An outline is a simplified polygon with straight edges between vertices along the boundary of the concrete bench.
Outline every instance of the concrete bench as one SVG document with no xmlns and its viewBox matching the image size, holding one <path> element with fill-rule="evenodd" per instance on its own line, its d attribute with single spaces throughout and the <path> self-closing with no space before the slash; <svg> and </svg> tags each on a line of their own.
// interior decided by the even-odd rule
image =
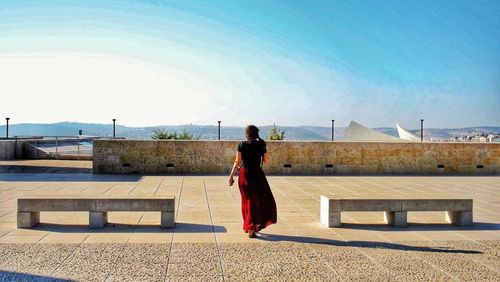
<svg viewBox="0 0 500 282">
<path fill-rule="evenodd" d="M 455 225 L 461 226 L 472 225 L 473 213 L 472 215 L 473 203 L 473 199 L 330 199 L 321 195 L 321 202 L 320 219 L 321 223 L 330 227 L 337 227 L 341 226 L 341 212 L 366 211 L 384 211 L 384 221 L 392 226 L 403 227 L 407 225 L 407 212 L 412 211 L 446 211 L 446 220 Z"/>
<path fill-rule="evenodd" d="M 36 226 L 40 220 L 40 212 L 68 212 L 89 211 L 89 224 L 90 228 L 102 228 L 107 224 L 108 220 L 107 213 L 111 211 L 157 211 L 161 212 L 161 228 L 165 228 L 174 227 L 175 221 L 175 196 L 164 196 L 160 197 L 121 198 L 18 198 L 17 228 L 30 228 Z"/>
</svg>

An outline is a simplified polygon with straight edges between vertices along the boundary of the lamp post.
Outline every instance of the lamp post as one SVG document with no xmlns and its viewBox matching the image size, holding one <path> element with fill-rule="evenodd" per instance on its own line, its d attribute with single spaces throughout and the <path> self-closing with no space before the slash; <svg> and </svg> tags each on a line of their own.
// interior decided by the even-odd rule
<svg viewBox="0 0 500 282">
<path fill-rule="evenodd" d="M 420 132 L 421 142 L 423 142 L 423 127 L 424 119 L 421 119 L 421 128 Z"/>
<path fill-rule="evenodd" d="M 116 120 L 115 118 L 112 119 L 113 123 L 113 138 L 117 137 L 116 136 L 115 126 Z"/>
<path fill-rule="evenodd" d="M 334 124 L 335 120 L 333 119 L 330 121 L 332 122 L 331 129 L 331 140 L 334 141 Z"/>
<path fill-rule="evenodd" d="M 10 118 L 8 117 L 6 117 L 6 138 L 9 138 L 9 122 Z"/>
<path fill-rule="evenodd" d="M 222 139 L 220 138 L 221 126 L 221 121 L 218 121 L 218 140 Z"/>
</svg>

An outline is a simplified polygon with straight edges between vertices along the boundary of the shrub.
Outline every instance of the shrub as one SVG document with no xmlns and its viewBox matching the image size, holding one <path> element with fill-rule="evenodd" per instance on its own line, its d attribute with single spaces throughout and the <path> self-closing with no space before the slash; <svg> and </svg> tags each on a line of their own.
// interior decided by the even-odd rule
<svg viewBox="0 0 500 282">
<path fill-rule="evenodd" d="M 151 136 L 152 139 L 159 140 L 197 140 L 201 137 L 195 136 L 191 133 L 186 130 L 179 134 L 176 131 L 170 132 L 164 129 L 159 128 L 154 130 L 152 135 Z"/>
<path fill-rule="evenodd" d="M 285 136 L 285 131 L 280 131 L 278 127 L 274 124 L 270 131 L 270 133 L 268 137 L 269 140 L 284 140 Z"/>
</svg>

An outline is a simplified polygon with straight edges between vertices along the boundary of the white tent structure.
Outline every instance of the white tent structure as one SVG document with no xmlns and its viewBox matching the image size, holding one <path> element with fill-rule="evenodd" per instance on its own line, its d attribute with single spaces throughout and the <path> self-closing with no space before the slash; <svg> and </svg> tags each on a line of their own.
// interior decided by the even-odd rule
<svg viewBox="0 0 500 282">
<path fill-rule="evenodd" d="M 398 132 L 399 137 L 404 140 L 413 141 L 421 141 L 419 137 L 400 125 L 401 124 L 396 123 L 396 127 Z"/>
<path fill-rule="evenodd" d="M 399 141 L 403 141 L 402 139 L 389 135 L 380 132 L 369 128 L 362 125 L 354 121 L 351 121 L 348 127 L 345 131 L 342 141 Z"/>
</svg>

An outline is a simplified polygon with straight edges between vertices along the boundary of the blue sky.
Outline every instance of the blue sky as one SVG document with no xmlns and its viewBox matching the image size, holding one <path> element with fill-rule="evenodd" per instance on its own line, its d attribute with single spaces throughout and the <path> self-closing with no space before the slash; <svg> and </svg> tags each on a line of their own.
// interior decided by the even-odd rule
<svg viewBox="0 0 500 282">
<path fill-rule="evenodd" d="M 106 122 L 115 117 L 125 125 L 194 124 L 213 124 L 220 119 L 227 125 L 263 124 L 328 126 L 331 119 L 336 119 L 339 126 L 346 125 L 351 119 L 372 127 L 393 126 L 396 121 L 410 128 L 417 128 L 422 117 L 430 127 L 458 127 L 500 124 L 500 1 L 141 1 L 4 1 L 0 2 L 0 72 L 2 100 L 0 115 L 10 115 L 13 122 L 53 122 L 57 121 Z"/>
</svg>

